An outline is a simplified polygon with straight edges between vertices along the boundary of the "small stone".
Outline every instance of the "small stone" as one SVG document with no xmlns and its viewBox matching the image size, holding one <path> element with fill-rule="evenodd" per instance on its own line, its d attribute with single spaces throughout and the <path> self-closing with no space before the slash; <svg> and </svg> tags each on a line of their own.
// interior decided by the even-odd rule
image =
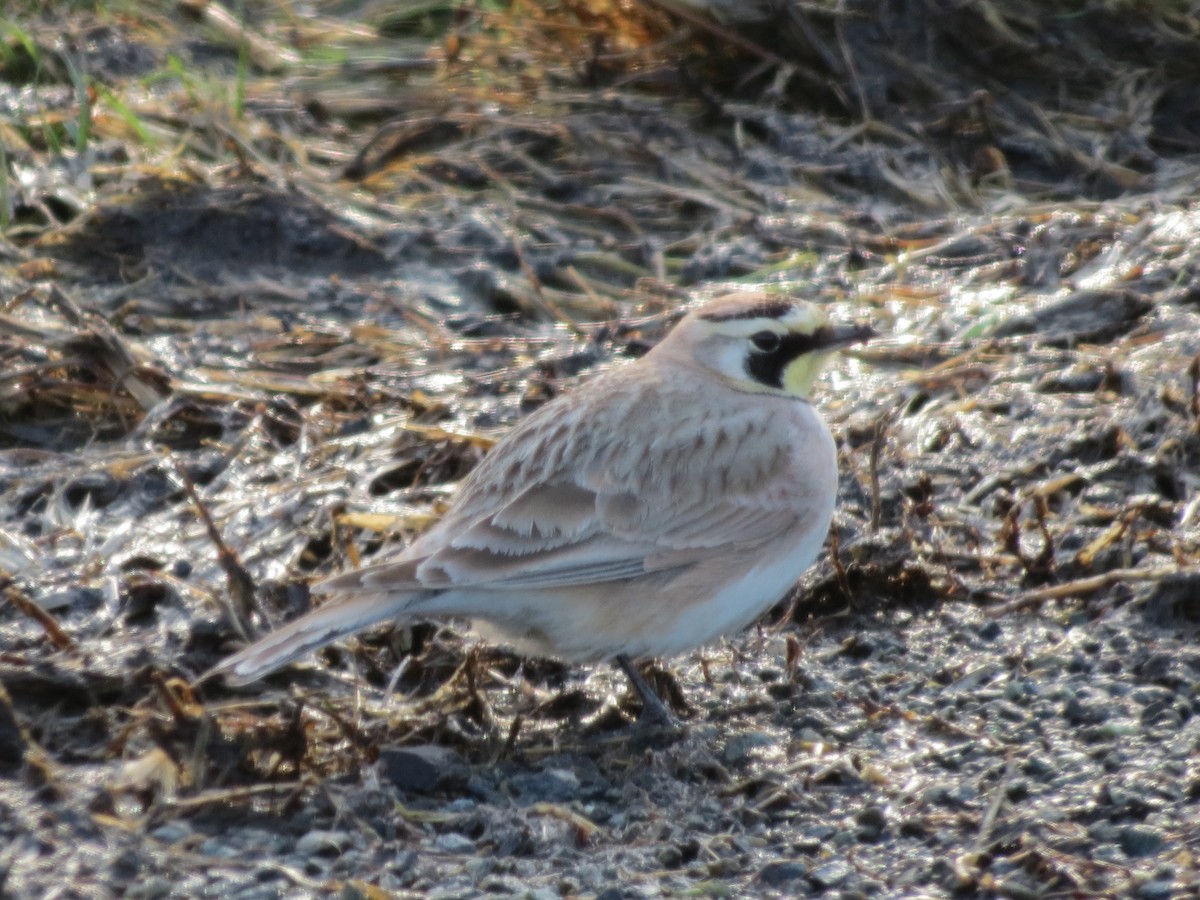
<svg viewBox="0 0 1200 900">
<path fill-rule="evenodd" d="M 581 783 L 574 773 L 565 769 L 549 768 L 540 772 L 515 775 L 510 780 L 510 784 L 522 801 L 529 803 L 545 802 L 562 803 L 578 800 L 581 795 Z"/>
<path fill-rule="evenodd" d="M 1087 831 L 1088 837 L 1093 841 L 1099 843 L 1104 843 L 1115 842 L 1121 831 L 1121 829 L 1106 819 L 1095 822 L 1088 826 Z"/>
<path fill-rule="evenodd" d="M 1141 705 L 1148 705 L 1159 702 L 1172 702 L 1175 698 L 1175 693 L 1169 689 L 1156 685 L 1143 685 L 1134 689 L 1131 694 L 1132 698 Z"/>
<path fill-rule="evenodd" d="M 1139 735 L 1142 730 L 1137 722 L 1128 718 L 1116 718 L 1100 726 L 1099 733 L 1102 738 L 1108 740 L 1114 740 L 1126 737 L 1133 737 Z"/>
<path fill-rule="evenodd" d="M 1006 785 L 1004 790 L 1006 798 L 1010 801 L 1019 801 L 1024 799 L 1030 795 L 1030 783 L 1026 778 L 1015 778 Z"/>
<path fill-rule="evenodd" d="M 833 825 L 817 823 L 806 827 L 800 837 L 793 843 L 798 851 L 808 853 L 818 853 L 823 849 L 822 842 L 829 840 L 840 830 Z"/>
<path fill-rule="evenodd" d="M 175 844 L 193 835 L 193 830 L 186 822 L 180 821 L 166 823 L 150 832 L 151 837 L 166 844 Z"/>
<path fill-rule="evenodd" d="M 226 889 L 221 891 L 221 895 L 233 900 L 277 900 L 281 895 L 281 885 L 277 882 L 264 884 L 248 884 L 232 890 Z"/>
<path fill-rule="evenodd" d="M 673 845 L 669 845 L 659 849 L 656 854 L 656 858 L 661 866 L 666 869 L 678 868 L 682 862 L 682 853 L 679 848 Z"/>
<path fill-rule="evenodd" d="M 223 858 L 234 858 L 240 855 L 238 850 L 213 838 L 202 841 L 196 852 L 202 855 Z"/>
<path fill-rule="evenodd" d="M 171 882 L 160 876 L 151 876 L 130 886 L 123 896 L 132 900 L 158 900 L 171 894 L 173 887 Z"/>
<path fill-rule="evenodd" d="M 759 873 L 758 880 L 766 885 L 776 887 L 782 886 L 806 877 L 809 869 L 802 863 L 797 861 L 778 861 L 767 864 Z"/>
<path fill-rule="evenodd" d="M 848 878 L 852 872 L 849 865 L 839 860 L 835 860 L 826 863 L 813 870 L 808 877 L 818 889 L 827 889 L 835 887 Z"/>
<path fill-rule="evenodd" d="M 470 774 L 468 765 L 453 749 L 432 745 L 417 746 L 385 749 L 381 752 L 380 759 L 384 773 L 401 790 L 414 793 L 429 793 L 461 788 L 467 785 Z"/>
<path fill-rule="evenodd" d="M 1109 716 L 1109 711 L 1103 704 L 1088 702 L 1076 696 L 1069 699 L 1063 709 L 1063 716 L 1069 722 L 1076 725 L 1097 724 L 1106 720 Z"/>
<path fill-rule="evenodd" d="M 1138 888 L 1137 896 L 1142 900 L 1169 900 L 1173 895 L 1173 885 L 1171 881 L 1157 880 L 1150 880 Z"/>
<path fill-rule="evenodd" d="M 1164 842 L 1163 835 L 1157 829 L 1143 825 L 1134 825 L 1123 828 L 1118 836 L 1118 842 L 1125 853 L 1131 857 L 1138 857 L 1153 854 L 1161 848 Z"/>
<path fill-rule="evenodd" d="M 1000 895 L 1009 897 L 1013 900 L 1040 900 L 1042 893 L 1017 876 L 1003 881 L 998 885 Z"/>
<path fill-rule="evenodd" d="M 856 834 L 858 840 L 865 842 L 874 842 L 880 839 L 887 824 L 886 814 L 883 809 L 877 806 L 869 806 L 858 813 L 855 818 L 858 827 Z"/>
<path fill-rule="evenodd" d="M 464 864 L 464 870 L 474 881 L 478 882 L 496 870 L 496 859 L 489 857 L 483 857 L 469 860 Z"/>
<path fill-rule="evenodd" d="M 1094 861 L 1116 865 L 1123 865 L 1127 863 L 1127 856 L 1116 843 L 1097 843 L 1091 850 L 1089 855 Z"/>
<path fill-rule="evenodd" d="M 1003 630 L 999 624 L 995 620 L 990 620 L 980 626 L 977 633 L 981 639 L 990 641 L 994 640 L 1002 635 Z"/>
<path fill-rule="evenodd" d="M 442 852 L 460 855 L 474 854 L 476 850 L 475 843 L 461 833 L 449 832 L 437 836 L 434 841 L 434 848 Z"/>
<path fill-rule="evenodd" d="M 1030 756 L 1024 763 L 1022 768 L 1025 774 L 1040 781 L 1047 781 L 1058 769 L 1052 761 L 1043 756 L 1035 754 Z"/>
<path fill-rule="evenodd" d="M 756 749 L 773 744 L 774 740 L 771 735 L 763 732 L 750 731 L 740 733 L 732 736 L 727 740 L 722 754 L 724 761 L 727 765 L 738 765 L 748 761 Z"/>
</svg>

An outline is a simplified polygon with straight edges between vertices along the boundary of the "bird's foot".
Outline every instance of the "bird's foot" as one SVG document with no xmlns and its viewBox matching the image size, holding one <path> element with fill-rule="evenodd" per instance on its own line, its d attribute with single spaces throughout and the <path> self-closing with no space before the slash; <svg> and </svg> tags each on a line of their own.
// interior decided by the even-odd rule
<svg viewBox="0 0 1200 900">
<path fill-rule="evenodd" d="M 648 683 L 642 674 L 626 655 L 616 657 L 616 664 L 624 671 L 642 702 L 642 709 L 632 729 L 631 740 L 635 745 L 658 746 L 672 743 L 681 738 L 686 732 L 686 724 L 673 713 Z"/>
</svg>

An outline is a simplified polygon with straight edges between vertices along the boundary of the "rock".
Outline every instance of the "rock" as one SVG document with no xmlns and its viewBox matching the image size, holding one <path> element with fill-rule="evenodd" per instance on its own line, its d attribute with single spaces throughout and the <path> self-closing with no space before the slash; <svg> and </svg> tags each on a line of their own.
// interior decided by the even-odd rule
<svg viewBox="0 0 1200 900">
<path fill-rule="evenodd" d="M 778 861 L 767 864 L 758 874 L 758 880 L 767 886 L 779 887 L 806 877 L 808 873 L 807 867 L 799 861 Z"/>
<path fill-rule="evenodd" d="M 989 620 L 978 628 L 977 632 L 980 638 L 987 641 L 991 641 L 995 640 L 1003 635 L 1003 630 L 999 623 L 994 620 Z"/>
<path fill-rule="evenodd" d="M 1095 724 L 1105 721 L 1109 716 L 1109 710 L 1100 703 L 1086 700 L 1077 696 L 1069 699 L 1063 709 L 1063 716 L 1069 722 L 1076 725 Z"/>
<path fill-rule="evenodd" d="M 1130 857 L 1137 857 L 1149 855 L 1156 852 L 1162 847 L 1164 840 L 1162 833 L 1156 829 L 1146 825 L 1132 825 L 1121 830 L 1117 839 L 1123 851 Z"/>
<path fill-rule="evenodd" d="M 1015 900 L 1039 900 L 1043 896 L 1042 892 L 1029 884 L 1021 876 L 1014 876 L 1003 881 L 998 885 L 1002 896 L 1006 896 Z"/>
<path fill-rule="evenodd" d="M 565 769 L 549 768 L 540 772 L 519 774 L 512 777 L 509 782 L 518 795 L 521 801 L 529 803 L 547 802 L 554 803 L 562 803 L 578 800 L 581 795 L 581 785 L 574 773 Z"/>
<path fill-rule="evenodd" d="M 476 851 L 475 843 L 461 833 L 449 832 L 437 836 L 434 841 L 434 847 L 441 852 L 460 855 L 473 855 Z"/>
<path fill-rule="evenodd" d="M 737 765 L 747 762 L 751 757 L 755 749 L 773 744 L 775 739 L 768 733 L 755 731 L 748 731 L 731 736 L 726 742 L 722 755 L 726 765 Z"/>
<path fill-rule="evenodd" d="M 380 759 L 384 773 L 401 790 L 414 793 L 431 793 L 464 788 L 471 774 L 467 763 L 453 749 L 432 745 L 417 746 L 387 749 L 381 752 Z"/>
<path fill-rule="evenodd" d="M 193 829 L 184 821 L 175 821 L 163 824 L 150 832 L 150 837 L 167 844 L 173 844 L 183 840 L 193 834 Z"/>
<path fill-rule="evenodd" d="M 668 869 L 678 868 L 682 862 L 683 855 L 679 847 L 672 845 L 668 845 L 659 849 L 656 853 L 656 857 L 659 863 L 663 868 Z"/>
<path fill-rule="evenodd" d="M 124 896 L 130 900 L 158 900 L 171 894 L 173 887 L 171 882 L 160 876 L 151 876 L 130 886 Z"/>
<path fill-rule="evenodd" d="M 1169 900 L 1174 894 L 1172 882 L 1163 880 L 1150 880 L 1139 887 L 1137 894 L 1138 900 Z"/>
<path fill-rule="evenodd" d="M 868 806 L 855 816 L 855 820 L 858 826 L 856 833 L 858 840 L 866 842 L 873 842 L 879 840 L 887 826 L 886 812 L 879 806 Z"/>
<path fill-rule="evenodd" d="M 851 866 L 840 860 L 833 860 L 822 865 L 813 870 L 809 877 L 815 886 L 820 889 L 827 889 L 838 886 L 851 875 Z"/>
</svg>

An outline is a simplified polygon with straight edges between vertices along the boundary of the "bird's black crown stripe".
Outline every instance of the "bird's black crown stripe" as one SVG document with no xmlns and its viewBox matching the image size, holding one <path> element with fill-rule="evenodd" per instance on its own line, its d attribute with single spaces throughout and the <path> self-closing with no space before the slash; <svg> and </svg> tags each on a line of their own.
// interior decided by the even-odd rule
<svg viewBox="0 0 1200 900">
<path fill-rule="evenodd" d="M 793 303 L 785 299 L 768 299 L 752 307 L 728 312 L 713 312 L 700 316 L 707 321 L 720 322 L 761 318 L 781 319 L 794 309 Z"/>
<path fill-rule="evenodd" d="M 789 364 L 803 354 L 822 349 L 827 344 L 828 336 L 825 329 L 819 329 L 814 333 L 809 334 L 797 333 L 782 334 L 778 347 L 768 352 L 751 352 L 746 361 L 746 369 L 751 378 L 765 386 L 783 389 L 783 374 Z"/>
</svg>

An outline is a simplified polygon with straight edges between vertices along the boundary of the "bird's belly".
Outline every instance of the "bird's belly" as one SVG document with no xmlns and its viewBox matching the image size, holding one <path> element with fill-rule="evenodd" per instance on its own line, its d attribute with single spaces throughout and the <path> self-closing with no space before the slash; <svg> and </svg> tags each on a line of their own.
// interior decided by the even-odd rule
<svg viewBox="0 0 1200 900">
<path fill-rule="evenodd" d="M 555 656 L 576 662 L 593 662 L 624 654 L 634 657 L 666 657 L 678 655 L 744 628 L 782 598 L 815 559 L 823 543 L 829 522 L 821 520 L 815 528 L 782 546 L 778 552 L 747 567 L 744 559 L 731 558 L 719 576 L 713 572 L 695 572 L 654 585 L 642 579 L 596 585 L 564 595 L 526 595 L 524 615 L 503 618 L 491 615 L 476 623 L 481 633 L 530 654 Z M 728 578 L 728 574 L 743 567 L 743 573 Z"/>
<path fill-rule="evenodd" d="M 656 656 L 671 656 L 686 652 L 723 636 L 735 633 L 754 621 L 781 599 L 815 560 L 822 546 L 828 527 L 822 527 L 811 531 L 785 553 L 752 567 L 743 575 L 727 582 L 710 596 L 687 606 L 670 626 L 644 635 L 645 647 L 633 655 Z"/>
</svg>

